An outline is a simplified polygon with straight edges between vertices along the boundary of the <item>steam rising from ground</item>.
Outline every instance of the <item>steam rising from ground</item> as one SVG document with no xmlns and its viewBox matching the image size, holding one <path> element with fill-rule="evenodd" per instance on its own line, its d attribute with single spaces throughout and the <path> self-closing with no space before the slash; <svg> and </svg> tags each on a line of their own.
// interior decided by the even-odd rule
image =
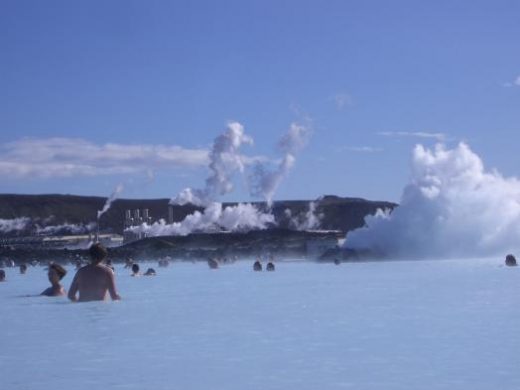
<svg viewBox="0 0 520 390">
<path fill-rule="evenodd" d="M 100 217 L 107 211 L 108 211 L 112 203 L 118 196 L 123 190 L 124 188 L 122 184 L 119 184 L 107 200 L 104 205 L 103 209 L 97 212 L 97 218 L 99 222 Z"/>
<path fill-rule="evenodd" d="M 24 230 L 27 228 L 31 221 L 31 219 L 27 217 L 19 217 L 21 218 L 7 219 L 0 219 L 0 232 L 3 233 L 8 233 L 14 231 L 19 231 Z"/>
<path fill-rule="evenodd" d="M 189 203 L 200 206 L 207 205 L 219 196 L 230 193 L 233 189 L 232 177 L 237 171 L 241 173 L 244 171 L 244 163 L 243 158 L 240 153 L 240 147 L 244 144 L 253 144 L 253 139 L 244 133 L 244 128 L 239 122 L 230 122 L 227 127 L 227 131 L 215 138 L 212 148 L 209 154 L 209 165 L 210 175 L 206 180 L 204 189 L 196 189 L 186 188 L 170 201 L 171 204 L 177 204 L 181 205 Z"/>
<path fill-rule="evenodd" d="M 233 178 L 236 173 L 244 174 L 245 168 L 245 158 L 240 152 L 241 146 L 253 144 L 253 139 L 244 133 L 244 128 L 239 122 L 230 122 L 225 131 L 214 140 L 212 148 L 209 154 L 209 167 L 210 174 L 206 180 L 204 189 L 197 189 L 185 188 L 176 196 L 169 201 L 171 205 L 184 205 L 189 203 L 205 208 L 203 212 L 197 211 L 186 217 L 183 221 L 169 224 L 162 220 L 151 225 L 144 224 L 126 229 L 137 234 L 143 233 L 149 236 L 166 235 L 186 235 L 193 232 L 230 231 L 245 231 L 253 229 L 264 229 L 269 225 L 275 223 L 274 216 L 270 213 L 263 213 L 251 204 L 240 204 L 223 208 L 222 204 L 215 202 L 218 198 L 233 191 Z M 274 171 L 269 171 L 258 162 L 251 178 L 251 192 L 256 196 L 262 196 L 270 205 L 275 192 L 281 181 L 294 164 L 296 154 L 306 143 L 309 133 L 308 128 L 293 123 L 287 133 L 279 142 L 279 149 L 285 154 L 277 167 Z"/>
<path fill-rule="evenodd" d="M 321 214 L 317 214 L 316 209 L 316 202 L 309 202 L 309 208 L 307 212 L 293 216 L 291 210 L 287 209 L 284 211 L 285 217 L 289 219 L 289 227 L 295 230 L 299 230 L 301 231 L 317 229 L 320 227 L 321 220 L 324 216 Z"/>
<path fill-rule="evenodd" d="M 183 221 L 167 225 L 163 219 L 158 222 L 151 225 L 143 224 L 139 226 L 129 228 L 128 230 L 135 233 L 144 233 L 149 236 L 172 235 L 186 235 L 196 232 L 216 232 L 224 230 L 229 231 L 245 231 L 253 229 L 264 229 L 270 224 L 274 224 L 274 217 L 270 214 L 266 214 L 262 213 L 251 204 L 240 204 L 223 208 L 221 203 L 214 202 L 208 205 L 203 212 L 196 211 L 192 214 L 187 216 Z"/>
<path fill-rule="evenodd" d="M 64 234 L 62 235 L 71 234 L 84 234 L 93 231 L 96 224 L 92 222 L 88 224 L 76 224 L 64 223 L 56 225 L 52 225 L 48 224 L 55 218 L 52 216 L 43 220 L 38 218 L 32 219 L 28 217 L 22 217 L 11 219 L 0 219 L 0 233 L 22 232 L 22 234 L 51 235 Z"/>
<path fill-rule="evenodd" d="M 496 171 L 485 171 L 482 161 L 466 144 L 462 143 L 453 149 L 447 149 L 442 145 L 437 145 L 433 151 L 419 145 L 415 147 L 412 160 L 412 177 L 410 183 L 404 189 L 400 204 L 392 213 L 380 211 L 374 216 L 366 218 L 366 227 L 348 234 L 345 245 L 349 248 L 358 249 L 367 249 L 378 255 L 407 258 L 420 257 L 467 257 L 503 254 L 520 249 L 520 181 L 515 178 L 505 178 Z"/>
<path fill-rule="evenodd" d="M 94 231 L 96 224 L 93 222 L 85 225 L 83 224 L 72 224 L 66 223 L 58 225 L 41 226 L 37 226 L 36 231 L 37 235 L 45 235 L 68 234 L 83 234 L 88 233 Z"/>
<path fill-rule="evenodd" d="M 271 206 L 275 192 L 283 179 L 288 173 L 294 165 L 296 159 L 295 154 L 304 147 L 307 142 L 310 135 L 310 130 L 305 126 L 294 123 L 292 123 L 288 131 L 280 140 L 278 144 L 278 149 L 284 154 L 276 169 L 270 170 L 264 165 L 259 163 L 255 166 L 254 170 L 250 177 L 251 195 L 261 197 Z"/>
</svg>

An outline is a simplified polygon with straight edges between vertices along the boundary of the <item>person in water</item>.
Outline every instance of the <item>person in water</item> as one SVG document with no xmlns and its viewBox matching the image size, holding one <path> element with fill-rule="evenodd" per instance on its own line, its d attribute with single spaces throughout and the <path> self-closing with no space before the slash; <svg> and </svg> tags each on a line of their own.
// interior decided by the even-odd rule
<svg viewBox="0 0 520 390">
<path fill-rule="evenodd" d="M 19 268 L 20 274 L 25 274 L 27 270 L 27 265 L 24 263 L 20 265 Z"/>
<path fill-rule="evenodd" d="M 4 270 L 2 269 L 0 269 L 0 282 L 4 282 L 6 277 L 6 274 Z"/>
<path fill-rule="evenodd" d="M 156 271 L 152 268 L 148 268 L 148 269 L 144 274 L 144 276 L 154 276 L 156 275 Z"/>
<path fill-rule="evenodd" d="M 138 264 L 136 263 L 134 263 L 131 268 L 132 270 L 132 275 L 130 276 L 140 276 L 140 268 Z"/>
<path fill-rule="evenodd" d="M 116 290 L 114 272 L 109 268 L 102 264 L 103 260 L 107 257 L 107 250 L 100 243 L 96 243 L 89 248 L 89 252 L 91 259 L 91 263 L 79 269 L 76 273 L 69 289 L 68 298 L 73 301 L 86 301 L 105 300 L 108 292 L 113 301 L 121 299 Z M 79 298 L 75 297 L 79 291 Z"/>
<path fill-rule="evenodd" d="M 66 275 L 67 271 L 61 266 L 57 264 L 53 263 L 48 267 L 48 278 L 52 286 L 42 292 L 41 295 L 48 296 L 62 296 L 67 295 L 63 287 L 60 283 L 61 279 Z"/>
</svg>

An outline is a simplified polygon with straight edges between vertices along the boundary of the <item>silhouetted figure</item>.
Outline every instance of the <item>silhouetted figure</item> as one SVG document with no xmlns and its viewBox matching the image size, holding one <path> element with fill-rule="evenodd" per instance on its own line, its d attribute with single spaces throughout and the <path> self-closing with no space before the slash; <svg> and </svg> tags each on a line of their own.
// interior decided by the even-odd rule
<svg viewBox="0 0 520 390">
<path fill-rule="evenodd" d="M 213 259 L 214 258 L 211 258 L 207 260 L 208 264 L 208 265 L 210 269 L 217 269 L 219 265 L 217 260 Z"/>
<path fill-rule="evenodd" d="M 78 270 L 69 289 L 68 298 L 73 301 L 86 301 L 105 300 L 108 292 L 113 301 L 121 299 L 116 290 L 114 272 L 109 268 L 102 264 L 103 260 L 107 257 L 107 251 L 100 243 L 96 243 L 89 248 L 89 252 L 91 259 L 91 263 Z M 79 299 L 75 296 L 79 291 Z"/>
<path fill-rule="evenodd" d="M 62 296 L 66 294 L 66 293 L 63 287 L 60 283 L 61 279 L 66 275 L 67 271 L 61 266 L 57 264 L 53 263 L 48 267 L 48 278 L 52 286 L 42 292 L 41 295 L 48 296 Z"/>
<path fill-rule="evenodd" d="M 132 266 L 132 275 L 130 276 L 139 276 L 140 274 L 140 268 L 138 264 L 136 263 L 135 262 Z"/>
<path fill-rule="evenodd" d="M 24 263 L 20 265 L 19 268 L 20 274 L 25 274 L 27 270 L 27 265 Z"/>
<path fill-rule="evenodd" d="M 156 271 L 152 268 L 148 268 L 148 270 L 143 274 L 146 276 L 156 276 Z"/>
<path fill-rule="evenodd" d="M 340 259 L 336 258 L 334 260 L 334 264 L 336 265 L 340 265 L 341 263 Z"/>
<path fill-rule="evenodd" d="M 515 257 L 511 254 L 507 254 L 505 262 L 506 266 L 517 266 L 517 262 Z"/>
<path fill-rule="evenodd" d="M 2 269 L 0 269 L 0 282 L 4 282 L 6 278 L 6 274 L 4 270 Z"/>
<path fill-rule="evenodd" d="M 256 260 L 253 266 L 253 270 L 256 271 L 262 271 L 262 265 L 260 261 L 258 260 Z"/>
<path fill-rule="evenodd" d="M 270 262 L 269 262 L 266 267 L 266 271 L 275 271 L 275 267 L 274 263 Z"/>
</svg>

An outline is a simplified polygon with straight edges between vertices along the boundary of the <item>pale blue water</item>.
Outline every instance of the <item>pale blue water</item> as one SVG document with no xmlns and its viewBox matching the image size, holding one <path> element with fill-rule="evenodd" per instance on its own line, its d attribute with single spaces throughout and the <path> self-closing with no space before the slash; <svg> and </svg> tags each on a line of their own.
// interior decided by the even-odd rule
<svg viewBox="0 0 520 390">
<path fill-rule="evenodd" d="M 134 278 L 120 267 L 115 271 L 122 302 L 69 303 L 65 298 L 19 297 L 26 294 L 38 294 L 48 286 L 43 268 L 29 268 L 27 276 L 19 275 L 17 270 L 7 270 L 8 281 L 0 284 L 1 323 L 0 338 L 0 388 L 5 389 L 91 389 L 101 385 L 111 389 L 409 389 L 520 389 L 520 269 L 503 267 L 500 260 L 465 260 L 324 265 L 309 263 L 278 263 L 275 273 L 254 273 L 250 262 L 237 263 L 212 271 L 204 264 L 174 264 L 166 269 L 155 267 L 159 276 Z M 64 285 L 68 288 L 74 272 L 70 266 Z"/>
</svg>

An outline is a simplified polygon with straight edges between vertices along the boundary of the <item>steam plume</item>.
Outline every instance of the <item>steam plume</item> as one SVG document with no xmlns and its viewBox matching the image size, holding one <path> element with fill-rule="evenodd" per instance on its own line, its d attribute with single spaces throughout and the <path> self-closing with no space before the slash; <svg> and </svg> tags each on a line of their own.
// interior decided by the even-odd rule
<svg viewBox="0 0 520 390">
<path fill-rule="evenodd" d="M 244 164 L 242 156 L 239 153 L 240 147 L 244 144 L 253 144 L 252 138 L 245 134 L 243 126 L 237 122 L 230 122 L 227 126 L 227 130 L 222 134 L 215 138 L 212 148 L 209 154 L 210 163 L 209 161 L 210 176 L 206 179 L 204 189 L 196 189 L 186 188 L 170 201 L 171 204 L 177 204 L 181 205 L 190 203 L 201 206 L 207 205 L 218 197 L 230 193 L 233 189 L 232 176 L 238 170 L 241 174 L 244 170 Z"/>
<path fill-rule="evenodd" d="M 255 166 L 254 170 L 249 179 L 250 183 L 250 191 L 253 196 L 262 197 L 271 207 L 274 194 L 283 179 L 294 165 L 296 159 L 295 154 L 304 147 L 307 142 L 310 135 L 310 130 L 305 126 L 294 123 L 292 123 L 288 131 L 280 140 L 278 144 L 278 149 L 284 154 L 276 169 L 270 171 L 267 167 L 260 163 Z"/>
<path fill-rule="evenodd" d="M 117 198 L 119 194 L 123 191 L 124 187 L 122 184 L 118 184 L 118 185 L 110 196 L 105 203 L 103 209 L 97 212 L 97 218 L 98 222 L 100 218 L 106 211 L 108 211 L 113 201 Z"/>
<path fill-rule="evenodd" d="M 29 225 L 31 221 L 31 219 L 27 217 L 19 217 L 21 218 L 7 219 L 0 219 L 0 232 L 3 233 L 8 233 L 14 231 L 21 231 L 26 229 Z"/>
<path fill-rule="evenodd" d="M 520 249 L 520 181 L 516 178 L 505 178 L 496 171 L 486 171 L 480 158 L 466 144 L 462 143 L 450 150 L 439 144 L 432 151 L 420 145 L 416 146 L 413 153 L 411 182 L 404 189 L 400 204 L 392 213 L 380 211 L 374 216 L 366 218 L 366 227 L 347 234 L 346 246 L 355 249 L 367 249 L 376 254 L 391 257 L 471 257 L 501 254 Z"/>
<path fill-rule="evenodd" d="M 186 235 L 193 232 L 232 231 L 247 231 L 253 229 L 264 229 L 270 224 L 274 223 L 274 217 L 270 214 L 261 213 L 257 208 L 250 204 L 240 204 L 223 208 L 221 203 L 214 202 L 209 204 L 202 212 L 196 211 L 192 214 L 187 216 L 183 221 L 167 225 L 163 219 L 151 225 L 145 224 L 138 226 L 129 228 L 128 230 L 135 233 L 144 233 L 149 236 L 172 235 Z"/>
</svg>

